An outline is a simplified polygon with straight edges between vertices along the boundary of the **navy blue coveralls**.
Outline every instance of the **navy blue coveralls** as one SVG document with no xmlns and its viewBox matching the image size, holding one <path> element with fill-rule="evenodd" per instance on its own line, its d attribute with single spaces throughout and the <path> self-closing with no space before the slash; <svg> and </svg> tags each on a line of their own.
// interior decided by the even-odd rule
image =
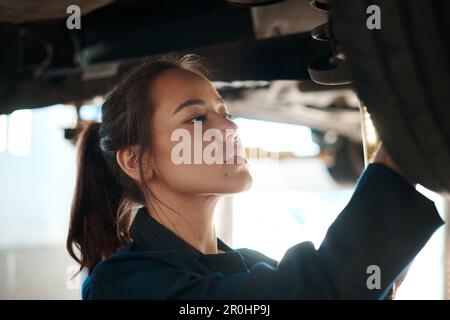
<svg viewBox="0 0 450 320">
<path fill-rule="evenodd" d="M 320 248 L 316 250 L 311 242 L 300 243 L 290 248 L 279 262 L 248 248 L 232 249 L 218 238 L 218 248 L 226 252 L 219 254 L 203 254 L 177 236 L 150 216 L 144 207 L 139 210 L 130 230 L 133 243 L 98 264 L 83 285 L 82 293 L 83 299 L 382 299 L 397 278 L 426 243 L 436 229 L 443 224 L 433 202 L 419 193 L 398 174 L 382 164 L 370 164 L 358 182 L 351 200 L 329 228 Z M 381 289 L 369 289 L 367 285 L 367 268 L 372 265 L 380 266 Z"/>
</svg>

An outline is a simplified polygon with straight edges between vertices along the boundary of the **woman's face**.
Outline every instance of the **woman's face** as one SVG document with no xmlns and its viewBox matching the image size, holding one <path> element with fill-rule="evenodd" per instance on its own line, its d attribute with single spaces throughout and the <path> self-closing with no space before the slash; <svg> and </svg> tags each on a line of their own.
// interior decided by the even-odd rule
<svg viewBox="0 0 450 320">
<path fill-rule="evenodd" d="M 251 185 L 252 179 L 248 169 L 243 148 L 238 135 L 236 124 L 231 120 L 225 103 L 211 82 L 199 75 L 185 70 L 171 69 L 161 74 L 152 84 L 150 93 L 156 107 L 153 116 L 151 124 L 152 150 L 151 157 L 153 164 L 156 168 L 154 177 L 150 182 L 150 187 L 155 184 L 183 194 L 208 194 L 215 195 L 235 193 L 247 190 Z"/>
</svg>

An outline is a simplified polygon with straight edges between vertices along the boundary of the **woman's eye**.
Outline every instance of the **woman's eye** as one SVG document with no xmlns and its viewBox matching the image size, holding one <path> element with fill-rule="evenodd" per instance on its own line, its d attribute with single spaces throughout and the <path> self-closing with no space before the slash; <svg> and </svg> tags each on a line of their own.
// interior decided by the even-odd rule
<svg viewBox="0 0 450 320">
<path fill-rule="evenodd" d="M 206 118 L 206 117 L 202 115 L 203 116 L 197 116 L 193 118 L 190 119 L 190 122 L 194 123 L 199 122 L 203 122 Z"/>
<path fill-rule="evenodd" d="M 225 113 L 225 117 L 230 120 L 233 120 L 234 119 L 234 115 L 233 115 L 229 113 Z"/>
</svg>

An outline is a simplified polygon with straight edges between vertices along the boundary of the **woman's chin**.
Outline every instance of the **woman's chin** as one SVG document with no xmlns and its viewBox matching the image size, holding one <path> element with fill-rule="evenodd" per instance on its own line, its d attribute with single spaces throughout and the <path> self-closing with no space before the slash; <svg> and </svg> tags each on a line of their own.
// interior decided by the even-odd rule
<svg viewBox="0 0 450 320">
<path fill-rule="evenodd" d="M 248 171 L 241 171 L 241 172 L 231 175 L 227 177 L 228 181 L 225 183 L 224 188 L 226 189 L 225 193 L 238 193 L 246 191 L 250 189 L 252 185 L 253 181 L 252 177 Z"/>
<path fill-rule="evenodd" d="M 206 195 L 226 195 L 244 192 L 250 189 L 254 180 L 248 170 L 241 170 L 239 171 L 232 171 L 222 172 L 218 175 L 214 173 L 207 175 L 201 175 L 202 178 L 192 180 L 192 183 L 186 185 L 186 180 L 183 181 L 183 186 L 189 186 L 188 190 L 184 189 L 182 193 L 192 193 Z"/>
</svg>

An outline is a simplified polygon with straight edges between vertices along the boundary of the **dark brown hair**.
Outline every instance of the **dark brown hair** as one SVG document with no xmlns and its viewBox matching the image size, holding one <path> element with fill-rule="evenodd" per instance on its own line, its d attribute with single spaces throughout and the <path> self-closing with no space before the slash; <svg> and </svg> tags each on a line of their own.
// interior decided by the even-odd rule
<svg viewBox="0 0 450 320">
<path fill-rule="evenodd" d="M 75 191 L 72 203 L 70 223 L 67 241 L 67 251 L 80 265 L 80 270 L 86 266 L 90 274 L 96 264 L 114 253 L 121 247 L 131 242 L 128 232 L 130 221 L 131 205 L 135 203 L 144 204 L 148 194 L 152 195 L 146 186 L 133 180 L 121 169 L 116 160 L 116 152 L 121 149 L 138 145 L 138 157 L 141 182 L 143 175 L 141 163 L 145 150 L 151 150 L 151 142 L 148 123 L 150 123 L 155 106 L 149 93 L 153 80 L 166 70 L 175 69 L 186 70 L 207 76 L 206 70 L 201 60 L 196 55 L 186 55 L 180 58 L 173 55 L 147 61 L 136 68 L 122 79 L 107 96 L 102 106 L 102 123 L 91 123 L 83 132 L 78 142 L 78 167 Z"/>
</svg>

